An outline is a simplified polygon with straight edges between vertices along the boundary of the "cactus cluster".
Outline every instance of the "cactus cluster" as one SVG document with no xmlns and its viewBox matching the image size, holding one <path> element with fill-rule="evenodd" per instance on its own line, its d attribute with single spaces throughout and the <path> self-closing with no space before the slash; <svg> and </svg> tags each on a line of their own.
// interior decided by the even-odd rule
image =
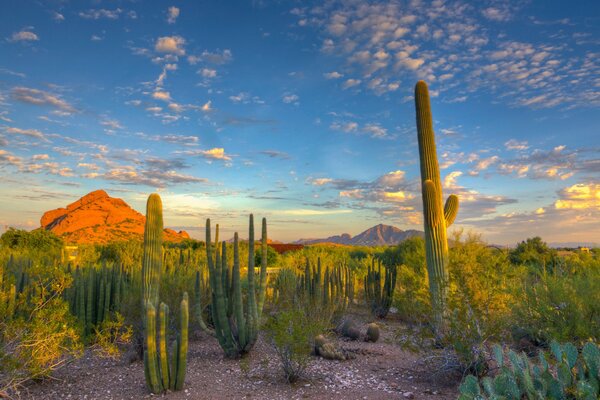
<svg viewBox="0 0 600 400">
<path fill-rule="evenodd" d="M 158 340 L 156 323 L 159 295 L 160 275 L 162 271 L 163 256 L 162 252 L 163 230 L 162 205 L 161 200 L 158 194 L 151 194 L 147 200 L 142 272 L 142 302 L 144 309 L 144 367 L 146 382 L 148 387 L 153 394 L 161 393 L 167 390 L 181 390 L 185 380 L 187 361 L 189 314 L 188 295 L 184 292 L 180 307 L 180 328 L 179 333 L 170 350 L 170 358 L 168 347 L 168 316 L 169 310 L 166 304 L 160 303 L 159 313 Z"/>
<path fill-rule="evenodd" d="M 17 293 L 17 289 L 15 284 L 6 282 L 4 280 L 4 269 L 2 265 L 0 265 L 0 320 L 8 320 L 13 318 L 15 314 L 16 307 Z"/>
<path fill-rule="evenodd" d="M 318 258 L 316 267 L 312 266 L 307 257 L 306 262 L 304 276 L 298 280 L 299 284 L 298 290 L 303 292 L 311 301 L 313 305 L 322 306 L 333 311 L 337 314 L 343 313 L 354 298 L 354 276 L 348 267 L 342 264 L 331 268 L 322 268 L 320 258 Z"/>
<path fill-rule="evenodd" d="M 86 268 L 77 268 L 73 276 L 73 283 L 71 287 L 65 291 L 65 295 L 70 307 L 71 313 L 76 316 L 84 328 L 84 335 L 87 336 L 92 333 L 93 327 L 100 324 L 109 317 L 110 312 L 119 310 L 121 301 L 124 297 L 128 280 L 119 265 L 113 265 L 109 267 L 103 265 L 101 269 L 96 269 L 92 267 Z"/>
<path fill-rule="evenodd" d="M 225 242 L 219 243 L 218 236 L 218 224 L 216 227 L 215 242 L 212 244 L 210 218 L 206 222 L 206 250 L 212 296 L 212 318 L 215 328 L 215 333 L 219 343 L 228 358 L 237 358 L 250 351 L 256 341 L 264 302 L 267 279 L 267 226 L 266 219 L 262 219 L 262 237 L 261 241 L 262 261 L 257 290 L 255 281 L 254 230 L 254 222 L 252 213 L 249 218 L 249 230 L 247 276 L 247 292 L 244 300 L 240 278 L 241 272 L 239 252 L 239 240 L 237 231 L 234 236 L 233 251 L 233 266 L 229 264 L 227 258 L 227 246 Z"/>
<path fill-rule="evenodd" d="M 447 229 L 453 222 L 457 215 L 459 204 L 458 197 L 454 195 L 449 196 L 444 207 L 443 202 L 442 186 L 437 158 L 435 139 L 428 89 L 425 81 L 420 81 L 416 84 L 415 91 L 416 121 L 417 127 L 420 161 L 426 254 L 431 300 L 434 313 L 434 324 L 437 336 L 442 335 L 444 330 L 444 318 L 448 281 L 448 273 L 447 269 L 448 257 Z"/>
<path fill-rule="evenodd" d="M 518 354 L 511 350 L 506 355 L 498 344 L 494 347 L 495 359 L 500 371 L 494 378 L 486 377 L 479 382 L 476 377 L 469 375 L 460 386 L 460 400 L 477 400 L 496 399 L 519 400 L 524 398 L 531 399 L 558 399 L 597 400 L 600 396 L 600 350 L 597 344 L 589 342 L 584 345 L 580 354 L 573 344 L 567 343 L 562 345 L 556 342 L 552 342 L 550 347 L 554 361 L 548 361 L 542 352 L 537 363 L 532 363 L 524 353 Z M 507 355 L 508 362 L 504 362 Z"/>
<path fill-rule="evenodd" d="M 382 267 L 381 260 L 372 258 L 371 264 L 368 268 L 367 274 L 364 280 L 365 298 L 373 314 L 379 318 L 385 318 L 389 312 L 392 302 L 396 284 L 397 270 L 396 266 L 388 267 Z"/>
</svg>

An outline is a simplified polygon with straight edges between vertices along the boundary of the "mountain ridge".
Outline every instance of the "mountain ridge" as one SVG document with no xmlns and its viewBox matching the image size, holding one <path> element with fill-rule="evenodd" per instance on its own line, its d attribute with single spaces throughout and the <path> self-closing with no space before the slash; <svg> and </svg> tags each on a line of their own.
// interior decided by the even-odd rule
<svg viewBox="0 0 600 400">
<path fill-rule="evenodd" d="M 105 190 L 94 190 L 67 206 L 45 212 L 40 219 L 41 228 L 51 231 L 69 243 L 107 243 L 113 241 L 136 239 L 143 239 L 145 220 L 145 216 L 132 208 L 122 199 L 110 197 Z M 190 238 L 186 231 L 177 232 L 167 227 L 164 231 L 164 241 L 178 242 Z"/>
<path fill-rule="evenodd" d="M 360 233 L 354 237 L 347 233 L 331 236 L 327 238 L 315 239 L 302 239 L 292 242 L 294 244 L 301 244 L 306 245 L 322 243 L 330 243 L 346 245 L 378 246 L 389 245 L 395 245 L 409 238 L 417 236 L 424 237 L 424 232 L 416 230 L 408 230 L 404 231 L 394 226 L 382 224 L 378 224 Z"/>
</svg>

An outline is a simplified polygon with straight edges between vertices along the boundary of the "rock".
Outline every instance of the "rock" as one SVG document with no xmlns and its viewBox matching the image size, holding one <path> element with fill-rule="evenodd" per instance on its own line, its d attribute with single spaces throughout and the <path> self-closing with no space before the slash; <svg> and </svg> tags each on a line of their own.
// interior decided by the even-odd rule
<svg viewBox="0 0 600 400">
<path fill-rule="evenodd" d="M 415 396 L 413 392 L 404 392 L 403 395 L 404 398 L 409 399 L 414 399 Z"/>
<path fill-rule="evenodd" d="M 111 197 L 103 190 L 96 190 L 82 197 L 65 208 L 60 208 L 44 213 L 40 221 L 42 229 L 49 230 L 61 237 L 68 243 L 106 243 L 114 241 L 134 239 L 143 240 L 145 216 L 130 207 L 126 202 L 121 199 Z M 177 232 L 167 228 L 164 232 L 164 241 L 178 242 L 190 238 L 186 231 Z"/>
</svg>

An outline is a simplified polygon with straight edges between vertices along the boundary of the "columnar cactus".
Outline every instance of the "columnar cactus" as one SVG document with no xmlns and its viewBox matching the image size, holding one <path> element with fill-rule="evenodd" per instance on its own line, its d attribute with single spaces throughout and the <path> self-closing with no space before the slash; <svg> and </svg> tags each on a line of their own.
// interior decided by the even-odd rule
<svg viewBox="0 0 600 400">
<path fill-rule="evenodd" d="M 338 315 L 344 312 L 353 298 L 354 286 L 354 278 L 349 268 L 343 264 L 330 268 L 326 267 L 322 267 L 320 258 L 317 258 L 317 268 L 312 268 L 307 258 L 305 268 L 304 277 L 298 279 L 299 285 L 299 290 L 310 300 L 311 304 L 317 307 L 324 307 L 329 310 Z"/>
<path fill-rule="evenodd" d="M 144 246 L 142 270 L 142 275 L 143 295 L 142 304 L 151 303 L 155 310 L 157 309 L 159 300 L 159 290 L 160 274 L 162 269 L 163 255 L 162 253 L 163 229 L 162 204 L 160 196 L 155 193 L 150 195 L 147 201 L 146 212 L 146 218 L 144 236 Z"/>
<path fill-rule="evenodd" d="M 187 359 L 189 312 L 188 295 L 184 292 L 180 313 L 180 333 L 172 348 L 170 364 L 167 343 L 168 308 L 164 303 L 160 303 L 159 314 L 159 333 L 157 341 L 156 317 L 156 311 L 159 299 L 159 286 L 163 260 L 162 251 L 162 235 L 163 231 L 162 212 L 162 205 L 159 195 L 153 194 L 148 198 L 146 221 L 144 237 L 144 248 L 142 274 L 144 317 L 144 369 L 147 386 L 152 393 L 161 393 L 169 389 L 174 390 L 180 390 L 183 386 L 185 378 Z"/>
<path fill-rule="evenodd" d="M 444 329 L 444 313 L 447 294 L 448 276 L 447 268 L 448 258 L 447 228 L 453 223 L 458 211 L 459 201 L 456 195 L 449 196 L 444 207 L 442 206 L 443 202 L 442 187 L 438 163 L 428 89 L 425 81 L 419 81 L 415 88 L 415 100 L 421 175 L 427 265 L 429 277 L 431 301 L 434 313 L 434 322 L 437 335 L 442 333 Z"/>
<path fill-rule="evenodd" d="M 377 261 L 377 268 L 375 265 L 375 258 L 373 258 L 367 272 L 364 283 L 365 293 L 365 298 L 370 307 L 373 314 L 379 318 L 385 318 L 389 312 L 392 302 L 396 283 L 397 269 L 394 267 L 382 267 L 381 259 Z"/>
<path fill-rule="evenodd" d="M 250 214 L 249 227 L 248 260 L 247 282 L 248 290 L 245 305 L 243 300 L 240 276 L 239 243 L 238 234 L 234 234 L 234 258 L 230 281 L 228 277 L 229 266 L 227 262 L 226 242 L 221 243 L 221 252 L 218 251 L 219 246 L 218 237 L 218 224 L 216 228 L 216 236 L 215 245 L 211 240 L 211 228 L 209 218 L 206 223 L 206 240 L 207 262 L 209 267 L 210 281 L 213 297 L 212 315 L 217 338 L 227 357 L 236 358 L 250 351 L 256 340 L 258 332 L 259 318 L 262 312 L 262 302 L 259 306 L 254 280 L 255 276 L 254 261 L 254 231 L 253 216 Z M 265 298 L 263 293 L 266 289 L 266 274 L 267 264 L 263 261 L 260 273 L 261 279 L 258 291 L 258 299 Z M 263 242 L 266 242 L 266 220 L 263 220 Z M 267 260 L 266 246 L 262 246 L 262 259 Z M 265 275 L 265 284 L 263 287 L 262 280 Z M 213 245 L 217 250 L 213 251 Z"/>
</svg>

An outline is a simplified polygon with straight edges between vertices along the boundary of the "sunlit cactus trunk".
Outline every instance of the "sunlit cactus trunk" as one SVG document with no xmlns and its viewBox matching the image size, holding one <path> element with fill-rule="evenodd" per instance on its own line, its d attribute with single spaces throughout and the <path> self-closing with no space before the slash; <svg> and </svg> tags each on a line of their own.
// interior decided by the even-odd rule
<svg viewBox="0 0 600 400">
<path fill-rule="evenodd" d="M 157 394 L 169 390 L 181 390 L 185 378 L 187 359 L 189 313 L 187 292 L 183 294 L 180 313 L 180 333 L 178 338 L 174 343 L 171 358 L 171 364 L 169 364 L 167 329 L 169 309 L 163 302 L 158 309 L 160 277 L 163 262 L 162 251 L 162 236 L 163 232 L 162 203 L 158 194 L 153 194 L 148 198 L 144 241 L 144 249 L 142 271 L 144 322 L 144 367 L 146 383 L 151 392 Z M 158 336 L 156 326 L 157 308 L 159 312 L 159 319 Z"/>
<path fill-rule="evenodd" d="M 425 235 L 426 249 L 426 256 L 435 329 L 438 335 L 443 335 L 445 323 L 444 318 L 447 297 L 448 275 L 447 267 L 448 263 L 448 254 L 447 229 L 453 222 L 458 211 L 458 198 L 454 195 L 449 195 L 444 208 L 443 203 L 442 186 L 437 158 L 434 132 L 427 84 L 423 81 L 419 81 L 415 88 L 415 98 L 417 129 L 419 148 Z"/>
</svg>

